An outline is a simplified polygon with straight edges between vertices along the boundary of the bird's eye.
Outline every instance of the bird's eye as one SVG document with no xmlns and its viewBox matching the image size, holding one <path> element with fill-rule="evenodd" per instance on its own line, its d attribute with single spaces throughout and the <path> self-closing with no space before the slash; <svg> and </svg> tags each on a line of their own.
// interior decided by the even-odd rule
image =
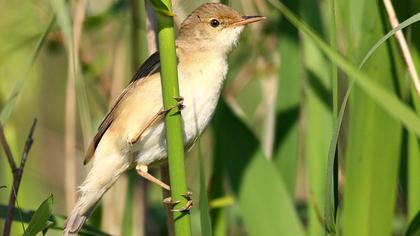
<svg viewBox="0 0 420 236">
<path fill-rule="evenodd" d="M 220 24 L 220 22 L 218 20 L 214 19 L 213 18 L 210 22 L 210 25 L 214 28 L 218 27 Z"/>
</svg>

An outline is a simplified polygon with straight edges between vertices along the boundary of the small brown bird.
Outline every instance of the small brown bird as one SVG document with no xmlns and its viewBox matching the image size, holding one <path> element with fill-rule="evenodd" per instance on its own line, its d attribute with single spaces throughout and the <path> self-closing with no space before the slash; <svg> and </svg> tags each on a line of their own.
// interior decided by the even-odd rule
<svg viewBox="0 0 420 236">
<path fill-rule="evenodd" d="M 148 58 L 133 77 L 127 88 L 123 91 L 103 120 L 87 152 L 85 164 L 93 158 L 93 166 L 85 180 L 79 188 L 80 196 L 73 210 L 69 216 L 64 231 L 64 235 L 76 235 L 91 214 L 103 195 L 125 171 L 134 166 L 140 175 L 164 188 L 169 189 L 167 185 L 147 173 L 148 166 L 158 162 L 167 157 L 163 117 L 165 113 L 163 109 L 160 74 L 159 52 L 156 52 Z M 181 25 L 176 42 L 176 52 L 178 60 L 178 69 L 180 93 L 184 98 L 183 102 L 186 106 L 182 111 L 185 149 L 189 149 L 208 125 L 214 113 L 228 69 L 227 57 L 237 42 L 240 34 L 246 24 L 259 21 L 266 18 L 259 16 L 242 16 L 236 11 L 222 4 L 216 3 L 208 3 L 199 7 L 188 16 Z"/>
</svg>

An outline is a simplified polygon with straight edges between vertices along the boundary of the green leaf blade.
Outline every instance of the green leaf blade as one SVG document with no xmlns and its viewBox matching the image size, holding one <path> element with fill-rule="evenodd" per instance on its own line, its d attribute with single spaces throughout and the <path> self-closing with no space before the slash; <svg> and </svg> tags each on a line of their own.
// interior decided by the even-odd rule
<svg viewBox="0 0 420 236">
<path fill-rule="evenodd" d="M 48 220 L 50 217 L 52 213 L 53 201 L 54 200 L 53 195 L 50 195 L 38 208 L 33 215 L 31 219 L 27 228 L 24 233 L 25 236 L 34 236 L 48 227 Z"/>
<path fill-rule="evenodd" d="M 404 235 L 405 236 L 419 236 L 420 234 L 420 210 L 411 221 Z"/>
<path fill-rule="evenodd" d="M 280 66 L 277 85 L 276 123 L 275 132 L 275 137 L 273 155 L 273 159 L 277 165 L 278 169 L 291 196 L 294 196 L 297 174 L 299 156 L 299 124 L 302 83 L 302 62 L 299 37 L 297 31 L 290 23 L 283 19 L 279 24 L 279 30 L 278 37 L 281 38 L 278 49 L 282 61 Z M 298 2 L 291 0 L 284 3 L 295 9 L 297 8 Z"/>
<path fill-rule="evenodd" d="M 347 153 L 348 158 L 346 168 L 346 190 L 344 199 L 343 219 L 344 235 L 387 235 L 391 233 L 391 224 L 393 216 L 393 208 L 395 201 L 396 178 L 398 171 L 399 144 L 401 128 L 399 124 L 403 124 L 408 129 L 420 137 L 420 118 L 393 93 L 391 83 L 389 78 L 390 74 L 384 75 L 386 65 L 370 65 L 367 73 L 359 71 L 355 66 L 330 47 L 312 30 L 306 25 L 298 20 L 294 14 L 278 2 L 269 1 L 279 10 L 298 28 L 311 38 L 314 43 L 350 77 L 354 78 L 359 92 L 353 95 L 359 98 L 358 105 L 365 106 L 363 110 L 369 113 L 360 112 L 358 122 L 354 121 L 356 126 L 352 129 L 362 129 L 350 139 L 361 144 L 351 144 L 353 153 Z M 389 59 L 386 49 L 378 56 L 380 63 L 392 63 L 391 61 L 383 62 L 381 58 Z M 373 125 L 374 129 L 367 129 L 363 128 L 366 121 L 363 117 L 370 119 L 368 124 Z M 381 209 L 380 213 L 381 217 L 375 217 L 378 213 L 377 209 Z M 362 144 L 366 140 L 373 144 Z M 364 151 L 357 152 L 357 146 Z M 380 80 L 385 76 L 386 83 Z M 368 132 L 367 136 L 360 131 Z M 350 27 L 353 31 L 355 28 Z M 377 134 L 374 138 L 373 134 Z"/>
</svg>

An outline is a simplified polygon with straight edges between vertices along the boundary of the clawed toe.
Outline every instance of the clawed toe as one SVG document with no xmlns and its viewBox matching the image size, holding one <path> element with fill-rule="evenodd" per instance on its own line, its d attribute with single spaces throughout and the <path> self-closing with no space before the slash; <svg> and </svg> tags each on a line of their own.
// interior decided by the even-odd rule
<svg viewBox="0 0 420 236">
<path fill-rule="evenodd" d="M 169 205 L 172 207 L 180 202 L 179 200 L 177 201 L 172 201 L 172 198 L 170 197 L 168 197 L 164 199 L 163 202 L 164 204 Z"/>
<path fill-rule="evenodd" d="M 173 212 L 189 212 L 193 205 L 192 196 L 192 192 L 187 192 L 181 196 L 187 199 L 187 203 L 182 207 L 178 209 L 172 209 L 170 210 Z M 172 198 L 170 197 L 163 199 L 163 203 L 171 206 L 171 208 L 172 208 L 177 204 L 181 202 L 179 201 L 172 201 Z"/>
<path fill-rule="evenodd" d="M 176 97 L 172 97 L 178 102 L 183 102 L 184 101 L 184 97 L 180 96 Z"/>
<path fill-rule="evenodd" d="M 177 97 L 173 97 L 177 102 L 176 104 L 166 109 L 162 109 L 159 113 L 159 115 L 165 114 L 163 115 L 165 115 L 170 111 L 175 108 L 178 108 L 179 111 L 183 110 L 185 107 L 184 103 L 183 105 L 184 98 L 181 96 Z"/>
<path fill-rule="evenodd" d="M 177 105 L 179 110 L 183 110 L 185 107 L 184 103 L 183 105 L 184 99 L 184 97 L 180 96 L 178 97 L 172 97 L 177 101 Z"/>
</svg>

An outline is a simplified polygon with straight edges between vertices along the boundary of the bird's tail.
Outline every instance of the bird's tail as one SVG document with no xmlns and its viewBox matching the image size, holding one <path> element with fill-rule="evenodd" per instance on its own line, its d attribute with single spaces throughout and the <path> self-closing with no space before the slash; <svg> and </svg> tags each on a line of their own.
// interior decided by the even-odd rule
<svg viewBox="0 0 420 236">
<path fill-rule="evenodd" d="M 84 182 L 79 188 L 80 195 L 78 200 L 70 215 L 68 217 L 65 224 L 63 235 L 69 236 L 70 235 L 76 235 L 80 230 L 93 211 L 105 192 L 113 185 L 120 175 L 128 169 L 130 165 L 129 162 L 119 155 L 107 155 L 109 156 L 94 159 L 93 166 Z"/>
</svg>

